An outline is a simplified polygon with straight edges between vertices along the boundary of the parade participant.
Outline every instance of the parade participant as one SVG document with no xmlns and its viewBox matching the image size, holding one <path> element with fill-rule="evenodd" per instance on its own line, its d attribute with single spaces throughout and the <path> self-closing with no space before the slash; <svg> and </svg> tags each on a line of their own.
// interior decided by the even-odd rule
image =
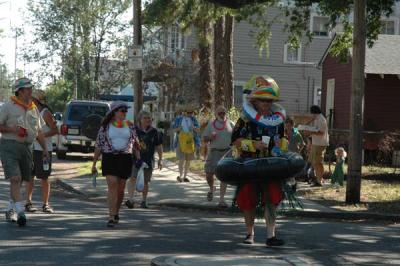
<svg viewBox="0 0 400 266">
<path fill-rule="evenodd" d="M 151 180 L 155 161 L 154 156 L 155 151 L 157 150 L 158 156 L 158 163 L 157 165 L 159 170 L 162 170 L 163 164 L 162 166 L 163 148 L 162 144 L 163 142 L 161 135 L 156 128 L 152 127 L 152 118 L 150 113 L 146 111 L 141 111 L 138 116 L 139 125 L 135 127 L 138 138 L 140 146 L 140 157 L 149 167 L 144 169 L 144 188 L 142 193 L 142 197 L 141 208 L 148 208 L 147 201 L 147 197 L 149 189 L 149 183 Z M 135 166 L 132 171 L 132 176 L 128 182 L 128 191 L 129 199 L 125 203 L 128 208 L 134 208 L 134 196 L 137 178 L 139 169 L 138 170 Z M 138 159 L 134 157 L 135 163 Z"/>
<path fill-rule="evenodd" d="M 312 123 L 316 131 L 305 131 L 305 134 L 309 134 L 312 138 L 311 155 L 311 162 L 313 167 L 315 171 L 316 178 L 314 182 L 313 186 L 322 186 L 323 180 L 324 169 L 323 162 L 326 149 L 329 144 L 329 139 L 328 128 L 326 118 L 322 114 L 322 112 L 319 106 L 314 105 L 310 107 L 310 111 L 313 116 L 312 120 L 308 123 Z"/>
<path fill-rule="evenodd" d="M 285 110 L 274 102 L 279 101 L 280 94 L 279 87 L 273 79 L 267 76 L 254 76 L 246 85 L 245 93 L 249 93 L 244 103 L 243 108 L 244 115 L 237 122 L 233 131 L 232 138 L 232 142 L 238 149 L 242 158 L 254 158 L 267 157 L 273 155 L 279 155 L 281 152 L 279 147 L 281 139 L 284 135 Z M 267 235 L 266 246 L 280 246 L 284 244 L 283 240 L 277 238 L 275 234 L 276 220 L 276 209 L 282 198 L 281 182 L 270 180 L 266 177 L 265 181 L 259 182 L 245 183 L 238 188 L 236 199 L 238 206 L 243 212 L 247 229 L 247 235 L 244 241 L 245 244 L 254 244 L 254 223 L 256 215 L 256 209 L 257 205 L 264 205 L 264 215 L 266 223 Z"/>
<path fill-rule="evenodd" d="M 224 106 L 220 106 L 216 108 L 215 119 L 210 121 L 207 125 L 203 133 L 203 139 L 209 143 L 209 150 L 205 165 L 205 171 L 208 184 L 210 188 L 209 192 L 207 194 L 207 200 L 212 202 L 214 190 L 214 181 L 215 169 L 219 161 L 230 149 L 231 140 L 232 132 L 234 125 L 226 116 L 227 112 Z M 220 197 L 218 206 L 224 208 L 228 207 L 227 203 L 225 202 L 224 197 L 226 192 L 227 184 L 221 182 L 220 187 Z"/>
<path fill-rule="evenodd" d="M 52 158 L 51 153 L 53 148 L 52 145 L 52 137 L 58 133 L 56 122 L 48 106 L 43 103 L 44 97 L 44 92 L 38 91 L 36 97 L 32 99 L 39 111 L 41 116 L 45 123 L 42 130 L 44 135 L 46 139 L 46 143 L 47 149 L 49 153 L 48 161 L 43 161 L 43 150 L 38 142 L 39 141 L 35 141 L 33 147 L 33 163 L 34 161 L 33 176 L 31 181 L 27 182 L 26 187 L 27 201 L 25 205 L 25 210 L 28 212 L 34 212 L 38 210 L 33 206 L 32 202 L 32 198 L 34 185 L 34 176 L 41 180 L 42 194 L 42 199 L 43 203 L 42 207 L 42 211 L 46 213 L 54 213 L 53 209 L 49 206 L 50 189 L 50 185 L 49 176 L 51 175 L 52 167 Z"/>
<path fill-rule="evenodd" d="M 37 139 L 43 150 L 43 160 L 49 160 L 49 156 L 45 139 L 42 129 L 44 122 L 36 106 L 32 101 L 32 92 L 33 86 L 31 80 L 27 78 L 20 78 L 15 82 L 14 87 L 15 96 L 13 96 L 9 102 L 3 105 L 0 111 L 0 130 L 1 134 L 0 147 L 0 155 L 4 172 L 5 178 L 10 180 L 10 201 L 6 213 L 6 219 L 9 221 L 17 221 L 18 225 L 23 226 L 27 223 L 20 191 L 22 181 L 30 182 L 32 173 L 32 143 Z M 17 213 L 17 220 L 15 217 Z"/>
<path fill-rule="evenodd" d="M 103 121 L 96 140 L 92 171 L 93 174 L 97 173 L 96 163 L 102 154 L 102 175 L 106 177 L 108 187 L 108 191 L 107 195 L 109 211 L 109 219 L 107 225 L 109 227 L 113 227 L 120 221 L 119 212 L 124 195 L 126 181 L 131 175 L 133 163 L 133 152 L 138 159 L 135 165 L 139 169 L 143 163 L 140 159 L 139 145 L 134 125 L 125 119 L 129 108 L 126 103 L 117 101 L 111 104 L 110 110 L 106 115 Z"/>
<path fill-rule="evenodd" d="M 305 145 L 304 141 L 302 136 L 297 129 L 294 128 L 294 122 L 292 118 L 288 117 L 285 121 L 285 137 L 287 138 L 288 142 L 288 151 L 292 152 L 301 153 Z"/>
<path fill-rule="evenodd" d="M 200 131 L 199 124 L 197 120 L 194 116 L 193 108 L 186 106 L 183 109 L 182 115 L 177 116 L 174 122 L 172 127 L 175 131 L 177 135 L 176 142 L 175 140 L 176 155 L 179 161 L 179 175 L 177 178 L 177 182 L 191 182 L 187 177 L 188 170 L 189 172 L 190 163 L 194 158 L 196 147 L 200 145 L 200 139 L 198 135 Z"/>
</svg>

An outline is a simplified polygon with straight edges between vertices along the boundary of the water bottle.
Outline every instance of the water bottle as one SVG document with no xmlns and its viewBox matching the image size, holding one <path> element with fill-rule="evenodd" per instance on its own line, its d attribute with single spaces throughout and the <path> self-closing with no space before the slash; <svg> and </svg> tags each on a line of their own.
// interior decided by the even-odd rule
<svg viewBox="0 0 400 266">
<path fill-rule="evenodd" d="M 45 171 L 49 171 L 50 165 L 49 167 L 49 163 L 47 159 L 44 159 L 43 162 L 43 170 Z"/>
<path fill-rule="evenodd" d="M 92 177 L 92 184 L 93 188 L 96 188 L 97 184 L 97 179 L 98 173 L 97 172 L 93 174 Z"/>
</svg>

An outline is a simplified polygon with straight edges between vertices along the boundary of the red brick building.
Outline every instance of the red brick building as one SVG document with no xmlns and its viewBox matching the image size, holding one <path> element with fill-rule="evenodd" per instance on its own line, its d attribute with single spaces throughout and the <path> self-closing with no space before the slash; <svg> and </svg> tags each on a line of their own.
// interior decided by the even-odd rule
<svg viewBox="0 0 400 266">
<path fill-rule="evenodd" d="M 400 129 L 400 35 L 379 35 L 379 38 L 372 48 L 367 48 L 366 52 L 365 73 L 364 117 L 364 131 L 373 132 L 391 131 L 395 129 Z M 350 55 L 347 63 L 340 63 L 338 59 L 329 54 L 329 47 L 320 62 L 319 66 L 322 67 L 322 84 L 321 107 L 327 118 L 331 129 L 345 132 L 349 129 L 352 64 Z"/>
</svg>

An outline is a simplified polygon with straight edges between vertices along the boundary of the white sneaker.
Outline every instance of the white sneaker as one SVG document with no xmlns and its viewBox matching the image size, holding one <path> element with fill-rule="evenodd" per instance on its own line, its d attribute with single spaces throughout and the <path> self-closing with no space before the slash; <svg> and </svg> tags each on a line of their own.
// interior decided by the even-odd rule
<svg viewBox="0 0 400 266">
<path fill-rule="evenodd" d="M 8 210 L 5 212 L 6 218 L 7 221 L 10 222 L 16 222 L 17 220 L 17 215 L 15 211 L 13 210 L 15 209 L 12 209 Z"/>
</svg>

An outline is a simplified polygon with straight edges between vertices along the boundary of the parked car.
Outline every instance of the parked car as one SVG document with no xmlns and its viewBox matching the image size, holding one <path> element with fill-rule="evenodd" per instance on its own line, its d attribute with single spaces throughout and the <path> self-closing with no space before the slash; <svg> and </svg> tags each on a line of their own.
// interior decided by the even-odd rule
<svg viewBox="0 0 400 266">
<path fill-rule="evenodd" d="M 103 118 L 110 109 L 110 102 L 94 101 L 72 101 L 67 104 L 63 119 L 59 131 L 60 132 L 56 150 L 57 158 L 62 159 L 66 158 L 67 153 L 72 152 L 90 153 L 94 151 L 94 143 Z"/>
</svg>

